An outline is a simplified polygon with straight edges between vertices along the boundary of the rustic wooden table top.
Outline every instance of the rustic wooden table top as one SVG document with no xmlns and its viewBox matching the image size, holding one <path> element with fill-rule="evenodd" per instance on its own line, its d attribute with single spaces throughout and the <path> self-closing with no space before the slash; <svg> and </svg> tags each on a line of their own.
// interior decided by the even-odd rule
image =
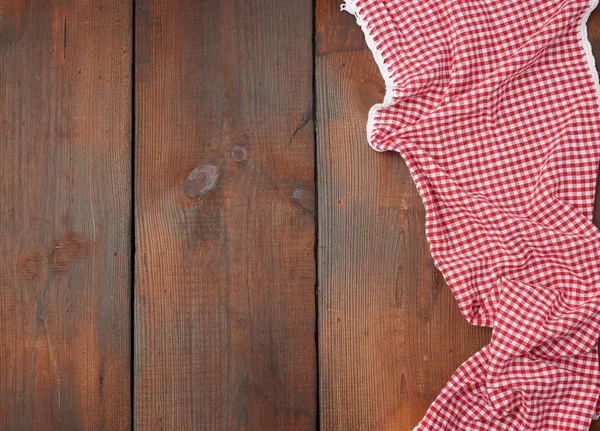
<svg viewBox="0 0 600 431">
<path fill-rule="evenodd" d="M 424 209 L 403 160 L 395 153 L 377 153 L 367 146 L 365 132 L 368 109 L 384 97 L 383 81 L 352 15 L 338 11 L 340 1 L 135 0 L 0 0 L 0 430 L 355 430 L 411 430 L 455 369 L 489 340 L 490 330 L 470 326 L 461 316 L 449 289 L 433 264 L 424 233 Z M 600 52 L 600 12 L 590 18 L 589 33 L 595 52 Z"/>
</svg>

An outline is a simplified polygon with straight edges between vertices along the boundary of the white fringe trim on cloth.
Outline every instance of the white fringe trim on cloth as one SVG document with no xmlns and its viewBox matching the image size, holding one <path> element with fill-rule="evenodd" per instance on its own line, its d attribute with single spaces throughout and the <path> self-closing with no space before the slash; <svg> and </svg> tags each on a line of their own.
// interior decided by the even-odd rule
<svg viewBox="0 0 600 431">
<path fill-rule="evenodd" d="M 368 120 L 366 128 L 367 138 L 370 147 L 379 152 L 385 151 L 376 147 L 372 141 L 372 134 L 375 124 L 375 119 L 379 110 L 391 104 L 394 94 L 394 88 L 395 84 L 392 78 L 391 73 L 386 64 L 382 54 L 377 45 L 370 31 L 366 22 L 360 13 L 356 5 L 356 0 L 345 0 L 340 9 L 354 15 L 357 23 L 361 28 L 364 34 L 366 43 L 372 54 L 385 83 L 386 90 L 383 102 L 374 105 L 369 109 Z"/>
</svg>

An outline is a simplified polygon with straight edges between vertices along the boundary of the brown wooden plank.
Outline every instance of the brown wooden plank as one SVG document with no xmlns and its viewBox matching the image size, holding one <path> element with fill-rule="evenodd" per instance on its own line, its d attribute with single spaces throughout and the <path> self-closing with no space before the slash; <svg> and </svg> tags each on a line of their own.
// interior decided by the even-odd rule
<svg viewBox="0 0 600 431">
<path fill-rule="evenodd" d="M 319 349 L 321 430 L 412 430 L 453 372 L 468 357 L 489 341 L 490 329 L 472 327 L 461 316 L 451 293 L 433 265 L 424 232 L 424 208 L 404 162 L 396 153 L 376 153 L 366 142 L 365 126 L 369 108 L 383 99 L 384 85 L 361 31 L 350 14 L 339 11 L 339 0 L 317 0 L 317 64 L 317 136 L 319 232 Z"/>
<path fill-rule="evenodd" d="M 130 320 L 129 316 L 131 143 L 131 4 L 118 0 L 90 1 L 0 0 L 0 409 L 0 430 L 102 429 L 123 430 L 130 428 Z"/>
<path fill-rule="evenodd" d="M 136 16 L 136 170 L 135 403 L 135 428 L 142 430 L 314 429 L 316 425 L 316 386 L 314 220 L 315 203 L 314 190 L 312 95 L 312 6 L 310 1 L 224 0 L 167 2 L 159 0 L 137 1 Z"/>
</svg>

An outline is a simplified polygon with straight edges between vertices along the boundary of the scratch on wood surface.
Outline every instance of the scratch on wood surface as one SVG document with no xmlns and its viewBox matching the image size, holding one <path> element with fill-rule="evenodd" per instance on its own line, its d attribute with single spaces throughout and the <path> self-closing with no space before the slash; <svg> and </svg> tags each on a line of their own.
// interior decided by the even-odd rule
<svg viewBox="0 0 600 431">
<path fill-rule="evenodd" d="M 61 406 L 61 386 L 59 368 L 51 344 L 45 321 L 43 323 L 43 327 L 46 339 L 48 350 L 48 352 L 52 368 L 56 376 L 57 397 L 58 411 L 58 415 L 60 418 Z"/>
<path fill-rule="evenodd" d="M 302 119 L 293 132 L 291 137 L 285 146 L 289 146 L 293 141 L 296 136 L 301 129 L 306 126 L 312 117 L 310 114 L 306 114 Z"/>
<path fill-rule="evenodd" d="M 50 363 L 52 370 L 56 376 L 57 384 L 58 410 L 60 416 L 61 402 L 61 398 L 60 377 L 58 364 L 55 357 L 48 332 L 48 328 L 45 315 L 45 300 L 54 274 L 49 273 L 46 278 L 41 294 L 36 295 L 38 328 L 41 323 L 46 341 Z M 39 344 L 36 342 L 35 350 L 37 351 Z"/>
<path fill-rule="evenodd" d="M 67 21 L 65 17 L 64 22 L 63 41 L 63 59 L 67 58 L 66 57 L 67 47 Z"/>
</svg>

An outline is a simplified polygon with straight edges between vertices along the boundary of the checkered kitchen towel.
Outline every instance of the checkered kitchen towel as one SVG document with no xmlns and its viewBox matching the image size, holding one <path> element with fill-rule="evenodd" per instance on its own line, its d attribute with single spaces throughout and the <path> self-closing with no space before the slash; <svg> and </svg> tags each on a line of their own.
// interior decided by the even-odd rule
<svg viewBox="0 0 600 431">
<path fill-rule="evenodd" d="M 341 8 L 355 14 L 387 84 L 385 100 L 370 110 L 367 132 L 369 144 L 378 151 L 398 151 L 407 163 L 426 209 L 426 232 L 434 261 L 451 289 L 465 318 L 472 324 L 494 328 L 491 342 L 460 366 L 437 397 L 415 431 L 474 430 L 587 430 L 598 405 L 600 387 L 597 342 L 600 331 L 600 231 L 591 223 L 600 152 L 600 115 L 598 79 L 585 27 L 589 12 L 596 6 L 588 0 L 348 0 Z"/>
</svg>

